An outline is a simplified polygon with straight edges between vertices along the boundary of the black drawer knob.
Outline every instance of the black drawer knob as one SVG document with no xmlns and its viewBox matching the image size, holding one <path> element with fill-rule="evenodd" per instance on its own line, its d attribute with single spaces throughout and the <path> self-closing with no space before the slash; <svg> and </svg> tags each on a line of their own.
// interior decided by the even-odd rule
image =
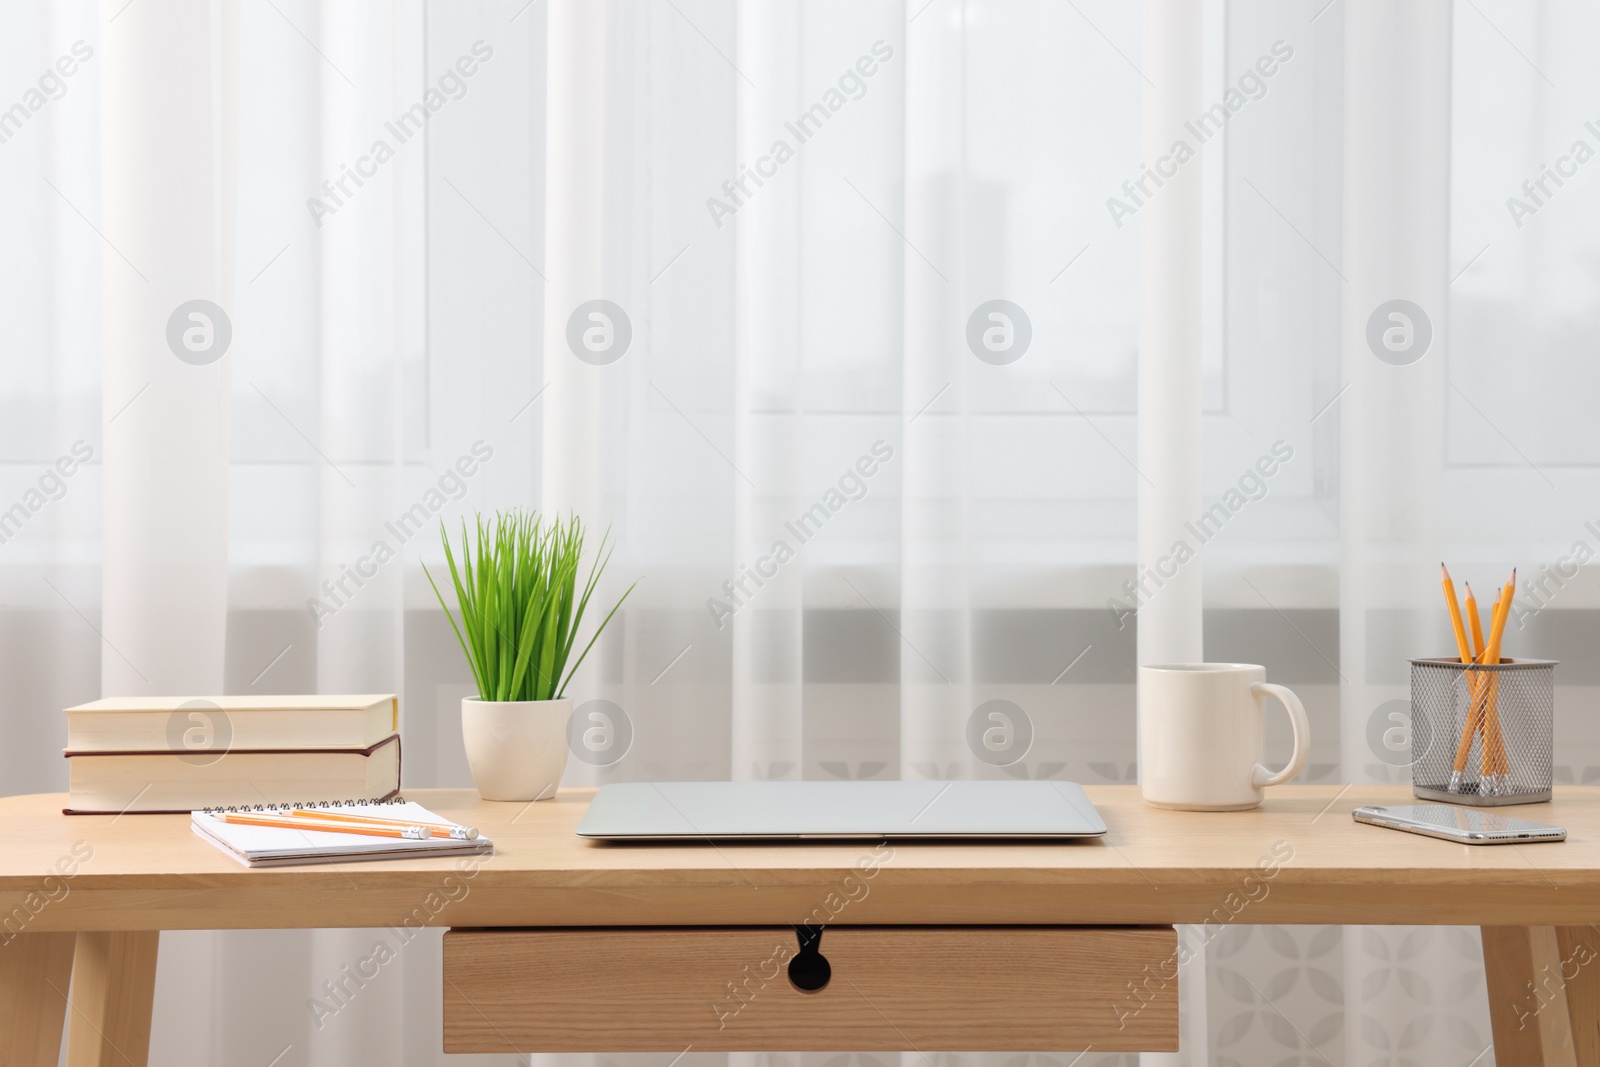
<svg viewBox="0 0 1600 1067">
<path fill-rule="evenodd" d="M 831 964 L 820 952 L 820 942 L 823 931 L 822 927 L 796 926 L 799 951 L 788 964 L 788 976 L 791 983 L 798 990 L 809 993 L 820 991 L 827 985 L 831 977 Z"/>
</svg>

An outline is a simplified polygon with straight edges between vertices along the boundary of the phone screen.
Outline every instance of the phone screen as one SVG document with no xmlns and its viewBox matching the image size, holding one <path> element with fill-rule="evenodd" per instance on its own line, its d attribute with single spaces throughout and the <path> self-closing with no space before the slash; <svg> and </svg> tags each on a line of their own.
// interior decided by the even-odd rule
<svg viewBox="0 0 1600 1067">
<path fill-rule="evenodd" d="M 1543 830 L 1554 829 L 1549 825 L 1502 815 L 1490 810 L 1454 805 L 1432 804 L 1387 806 L 1383 810 L 1393 817 L 1474 833 L 1504 831 Z"/>
</svg>

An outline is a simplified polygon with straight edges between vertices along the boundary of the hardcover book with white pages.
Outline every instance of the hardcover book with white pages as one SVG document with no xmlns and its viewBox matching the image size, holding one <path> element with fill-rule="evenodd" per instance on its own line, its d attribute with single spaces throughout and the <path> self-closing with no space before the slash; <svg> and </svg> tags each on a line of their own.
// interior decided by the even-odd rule
<svg viewBox="0 0 1600 1067">
<path fill-rule="evenodd" d="M 398 701 L 394 694 L 298 694 L 284 695 L 185 697 L 116 697 L 97 700 L 65 709 L 68 727 L 67 751 L 74 753 L 168 752 L 225 747 L 237 750 L 317 749 L 366 749 L 399 730 Z"/>
<path fill-rule="evenodd" d="M 180 813 L 224 805 L 279 804 L 309 798 L 325 800 L 354 797 L 387 798 L 399 793 L 401 782 L 401 747 L 399 734 L 393 734 L 367 749 L 303 749 L 146 752 L 68 752 L 70 800 L 67 815 Z"/>
</svg>

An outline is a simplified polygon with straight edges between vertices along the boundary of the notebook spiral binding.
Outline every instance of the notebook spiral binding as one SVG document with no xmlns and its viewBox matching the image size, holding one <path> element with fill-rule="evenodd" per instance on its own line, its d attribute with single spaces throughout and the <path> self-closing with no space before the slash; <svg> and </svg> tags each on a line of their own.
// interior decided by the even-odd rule
<svg viewBox="0 0 1600 1067">
<path fill-rule="evenodd" d="M 209 807 L 197 810 L 207 814 L 263 812 L 264 813 L 277 812 L 287 809 L 330 809 L 354 806 L 389 806 L 406 804 L 405 798 L 398 794 L 388 799 L 349 799 L 338 801 L 290 802 L 286 803 Z"/>
</svg>

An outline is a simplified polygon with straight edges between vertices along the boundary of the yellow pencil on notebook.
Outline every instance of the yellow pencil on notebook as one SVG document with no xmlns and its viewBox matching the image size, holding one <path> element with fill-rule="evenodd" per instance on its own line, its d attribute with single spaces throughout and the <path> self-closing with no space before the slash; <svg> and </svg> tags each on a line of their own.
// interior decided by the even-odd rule
<svg viewBox="0 0 1600 1067">
<path fill-rule="evenodd" d="M 426 839 L 433 836 L 428 827 L 413 825 L 381 826 L 329 821 L 316 822 L 267 813 L 249 814 L 234 812 L 219 813 L 215 817 L 226 823 L 321 832 L 328 832 L 418 840 Z"/>
<path fill-rule="evenodd" d="M 461 840 L 475 840 L 480 836 L 477 828 L 458 824 L 418 822 L 372 816 L 363 816 L 312 809 L 294 809 L 285 813 L 291 816 L 322 821 L 393 827 L 420 827 L 428 829 L 433 837 L 446 837 Z"/>
</svg>

